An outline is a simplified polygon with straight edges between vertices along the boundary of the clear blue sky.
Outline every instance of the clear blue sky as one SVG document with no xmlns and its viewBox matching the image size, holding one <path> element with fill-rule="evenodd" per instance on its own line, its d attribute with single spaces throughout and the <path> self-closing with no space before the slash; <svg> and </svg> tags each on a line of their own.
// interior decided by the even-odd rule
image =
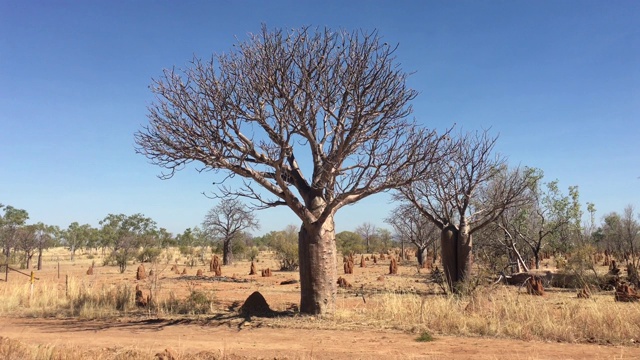
<svg viewBox="0 0 640 360">
<path fill-rule="evenodd" d="M 258 32 L 262 22 L 270 28 L 312 26 L 352 29 L 377 29 L 388 43 L 399 43 L 398 58 L 404 70 L 414 72 L 408 83 L 421 93 L 414 102 L 415 118 L 429 127 L 444 128 L 455 122 L 466 130 L 487 128 L 499 135 L 498 150 L 509 158 L 510 164 L 542 168 L 546 180 L 558 179 L 562 188 L 578 184 L 582 203 L 595 202 L 598 217 L 631 204 L 640 207 L 640 1 L 188 1 L 38 1 L 0 0 L 0 202 L 28 210 L 32 222 L 40 221 L 65 227 L 74 221 L 95 225 L 109 213 L 142 213 L 174 233 L 199 225 L 207 211 L 217 203 L 201 194 L 212 190 L 213 175 L 187 170 L 164 182 L 155 177 L 161 170 L 134 152 L 133 133 L 146 123 L 147 106 L 154 99 L 147 86 L 165 67 L 184 67 L 193 56 L 208 57 L 213 53 L 229 51 L 236 39 L 244 40 L 248 32 Z M 338 211 L 336 219 L 337 231 L 350 230 L 367 221 L 388 228 L 383 221 L 393 207 L 384 194 Z M 282 229 L 287 225 L 300 223 L 286 207 L 258 212 L 263 232 Z"/>
</svg>

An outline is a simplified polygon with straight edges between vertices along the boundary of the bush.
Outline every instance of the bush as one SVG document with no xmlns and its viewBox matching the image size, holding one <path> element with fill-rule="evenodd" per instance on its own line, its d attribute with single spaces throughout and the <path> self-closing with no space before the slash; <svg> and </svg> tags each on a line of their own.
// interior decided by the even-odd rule
<svg viewBox="0 0 640 360">
<path fill-rule="evenodd" d="M 336 243 L 338 252 L 346 256 L 353 253 L 365 253 L 365 246 L 364 241 L 360 235 L 354 232 L 348 231 L 344 231 L 336 234 Z"/>
<path fill-rule="evenodd" d="M 124 273 L 126 269 L 127 264 L 130 260 L 134 259 L 134 254 L 128 249 L 119 249 L 114 251 L 108 256 L 103 259 L 103 266 L 114 265 L 118 265 L 120 273 Z"/>
<path fill-rule="evenodd" d="M 586 285 L 597 285 L 600 281 L 592 257 L 596 250 L 590 245 L 585 245 L 574 250 L 570 259 L 565 261 L 563 257 L 556 258 L 556 264 L 560 258 L 564 260 L 563 266 L 556 265 L 558 269 L 562 269 L 558 275 L 561 276 L 554 276 L 554 278 L 563 279 L 563 281 L 554 281 L 553 286 L 563 287 L 580 288 Z"/>
<path fill-rule="evenodd" d="M 240 241 L 236 239 L 232 240 L 231 241 L 231 249 L 234 256 L 235 257 L 239 259 L 244 259 L 246 255 L 246 252 L 248 248 L 243 241 Z"/>
<path fill-rule="evenodd" d="M 298 244 L 298 234 L 295 226 L 289 225 L 285 231 L 271 232 L 268 236 L 269 246 L 275 253 L 277 258 L 280 263 L 280 270 L 285 271 L 296 271 L 299 265 Z"/>
<path fill-rule="evenodd" d="M 276 252 L 276 256 L 280 263 L 280 270 L 285 271 L 296 271 L 299 265 L 298 246 L 297 239 L 293 242 L 284 238 L 280 238 L 273 242 L 272 245 L 273 250 Z"/>
<path fill-rule="evenodd" d="M 156 248 L 150 247 L 152 248 L 146 248 L 141 250 L 136 256 L 137 260 L 141 262 L 156 262 L 160 256 L 162 252 L 162 250 L 158 248 Z"/>
<path fill-rule="evenodd" d="M 422 332 L 418 338 L 416 338 L 416 341 L 421 342 L 430 342 L 434 340 L 433 336 L 428 332 L 424 331 L 426 332 Z"/>
<path fill-rule="evenodd" d="M 169 294 L 169 299 L 163 303 L 166 312 L 176 314 L 206 314 L 210 312 L 215 302 L 215 300 L 212 294 L 198 290 L 192 289 L 186 299 L 178 299 L 173 292 Z"/>
<path fill-rule="evenodd" d="M 245 253 L 246 257 L 251 261 L 252 261 L 256 260 L 257 256 L 258 256 L 260 251 L 258 247 L 257 246 L 253 246 L 249 248 L 248 248 L 246 252 Z"/>
</svg>

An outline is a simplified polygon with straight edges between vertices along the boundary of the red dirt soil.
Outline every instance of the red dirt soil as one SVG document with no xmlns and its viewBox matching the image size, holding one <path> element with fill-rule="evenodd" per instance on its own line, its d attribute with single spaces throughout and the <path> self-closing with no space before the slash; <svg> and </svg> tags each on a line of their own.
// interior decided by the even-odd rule
<svg viewBox="0 0 640 360">
<path fill-rule="evenodd" d="M 360 330 L 356 332 L 340 330 L 313 330 L 242 327 L 241 328 L 206 324 L 190 324 L 183 321 L 146 320 L 93 321 L 1 318 L 0 335 L 34 345 L 70 346 L 96 350 L 112 347 L 147 349 L 154 354 L 170 347 L 185 358 L 190 354 L 207 351 L 243 359 L 369 359 L 501 359 L 507 357 L 513 359 L 640 359 L 640 348 L 578 344 L 531 342 L 512 340 L 483 338 L 435 337 L 434 341 L 422 343 L 415 340 L 416 336 L 388 330 L 383 332 Z"/>
</svg>

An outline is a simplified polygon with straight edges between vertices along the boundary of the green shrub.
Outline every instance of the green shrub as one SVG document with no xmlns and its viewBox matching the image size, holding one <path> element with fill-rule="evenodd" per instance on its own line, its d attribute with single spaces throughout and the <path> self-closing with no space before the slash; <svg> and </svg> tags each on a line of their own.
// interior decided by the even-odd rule
<svg viewBox="0 0 640 360">
<path fill-rule="evenodd" d="M 429 332 L 426 331 L 422 332 L 416 339 L 416 341 L 421 342 L 430 342 L 434 340 L 433 336 L 429 333 Z"/>
<path fill-rule="evenodd" d="M 155 248 L 151 247 L 152 248 L 147 248 L 143 249 L 137 254 L 136 258 L 141 262 L 156 262 L 163 251 L 159 248 Z"/>
</svg>

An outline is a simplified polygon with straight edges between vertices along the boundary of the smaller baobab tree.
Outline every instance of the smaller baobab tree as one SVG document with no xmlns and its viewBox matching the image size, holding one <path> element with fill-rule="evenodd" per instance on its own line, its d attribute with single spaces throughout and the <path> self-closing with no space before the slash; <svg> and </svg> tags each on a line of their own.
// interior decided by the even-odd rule
<svg viewBox="0 0 640 360">
<path fill-rule="evenodd" d="M 454 145 L 452 150 L 444 155 L 444 159 L 437 164 L 436 176 L 425 178 L 408 186 L 400 188 L 396 198 L 413 205 L 424 217 L 434 223 L 441 231 L 441 243 L 442 263 L 448 285 L 454 291 L 461 290 L 457 285 L 470 277 L 473 261 L 472 250 L 473 246 L 472 237 L 473 233 L 483 228 L 497 219 L 505 210 L 526 200 L 523 196 L 531 181 L 532 173 L 530 169 L 509 169 L 505 158 L 492 153 L 498 137 L 491 137 L 486 131 L 461 135 Z"/>
<path fill-rule="evenodd" d="M 240 237 L 245 230 L 255 229 L 259 229 L 259 223 L 252 212 L 248 210 L 244 204 L 237 199 L 223 199 L 220 203 L 208 212 L 203 222 L 203 228 L 208 235 L 214 238 L 218 238 L 222 241 L 223 247 L 223 265 L 231 265 L 233 260 L 232 246 L 232 242 Z"/>
<path fill-rule="evenodd" d="M 417 259 L 420 266 L 423 266 L 427 257 L 429 247 L 434 245 L 439 236 L 440 231 L 435 224 L 420 213 L 415 206 L 405 203 L 394 209 L 389 217 L 384 221 L 392 226 L 397 236 L 407 240 L 416 246 L 417 250 Z"/>
</svg>

